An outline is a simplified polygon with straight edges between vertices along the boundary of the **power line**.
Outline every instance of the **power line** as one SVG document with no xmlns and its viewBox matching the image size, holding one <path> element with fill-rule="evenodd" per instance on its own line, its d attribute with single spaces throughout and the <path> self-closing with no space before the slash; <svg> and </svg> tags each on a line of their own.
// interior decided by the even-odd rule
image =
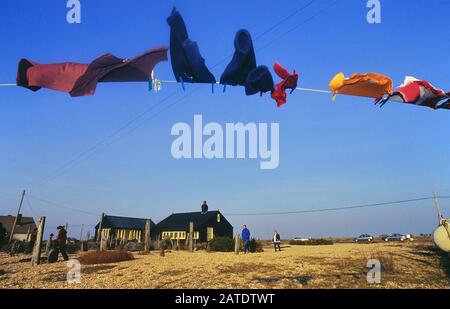
<svg viewBox="0 0 450 309">
<path fill-rule="evenodd" d="M 274 212 L 248 213 L 236 213 L 224 214 L 230 216 L 258 216 L 279 215 L 299 214 L 310 213 L 315 213 L 336 211 L 345 210 L 357 209 L 368 208 L 372 208 L 386 206 L 392 206 L 396 205 L 421 201 L 432 200 L 435 198 L 433 197 L 424 197 L 420 198 L 410 199 L 396 201 L 377 203 L 357 205 L 341 207 L 318 209 L 300 210 L 296 211 Z M 450 199 L 450 196 L 439 196 L 440 199 Z"/>
<path fill-rule="evenodd" d="M 37 218 L 36 213 L 35 213 L 33 208 L 32 208 L 31 204 L 27 195 L 25 195 L 25 200 L 28 207 L 31 213 L 34 218 Z"/>
<path fill-rule="evenodd" d="M 317 213 L 337 211 L 357 209 L 372 208 L 388 206 L 397 206 L 397 205 L 430 200 L 434 200 L 434 196 L 432 197 L 423 197 L 411 199 L 406 199 L 386 202 L 382 202 L 367 204 L 363 204 L 339 207 L 316 209 L 301 210 L 293 211 L 271 212 L 249 213 L 226 213 L 223 215 L 230 216 L 257 216 L 280 215 L 300 214 L 311 213 Z M 38 197 L 28 194 L 31 198 L 56 207 L 78 212 L 94 216 L 99 216 L 99 215 L 63 205 L 43 198 Z M 450 196 L 439 196 L 439 199 L 450 199 Z"/>
<path fill-rule="evenodd" d="M 166 97 L 155 104 L 148 108 L 138 115 L 133 118 L 125 124 L 111 134 L 106 137 L 102 139 L 92 146 L 86 150 L 77 155 L 47 176 L 43 178 L 48 180 L 48 179 L 52 178 L 60 172 L 71 166 L 75 161 L 82 159 L 85 155 L 99 147 L 109 139 L 114 137 L 119 134 L 130 126 L 158 106 L 164 102 L 168 100 L 181 90 L 178 89 Z"/>
<path fill-rule="evenodd" d="M 117 142 L 133 132 L 144 125 L 144 124 L 160 115 L 160 114 L 169 109 L 175 105 L 189 97 L 202 88 L 200 86 L 196 86 L 196 87 L 183 97 L 177 100 L 170 104 L 165 106 L 160 110 L 146 119 L 145 119 L 139 123 L 135 126 L 131 128 L 122 135 L 117 136 L 116 138 L 112 140 L 105 144 L 100 148 L 95 149 L 94 151 L 86 155 L 83 160 L 75 162 L 70 166 L 73 167 L 77 165 L 83 161 L 88 159 L 97 153 L 101 151 L 111 145 Z"/>
<path fill-rule="evenodd" d="M 29 197 L 33 199 L 54 207 L 61 208 L 77 212 L 93 216 L 99 217 L 101 215 L 97 214 L 96 214 L 86 211 L 71 207 L 64 205 L 63 204 L 54 202 L 44 198 L 33 195 L 28 194 Z"/>
<path fill-rule="evenodd" d="M 256 35 L 255 40 L 257 40 L 273 30 L 288 20 L 309 7 L 310 6 L 315 2 L 315 0 L 311 0 L 305 5 L 299 8 L 294 11 L 289 15 L 278 22 L 257 36 Z"/>
<path fill-rule="evenodd" d="M 315 14 L 298 24 L 291 28 L 287 31 L 281 34 L 274 39 L 269 42 L 256 50 L 257 51 L 261 51 L 261 50 L 266 48 L 285 36 L 286 35 L 294 31 L 303 25 L 320 15 L 334 6 L 339 2 L 339 0 L 335 0 L 335 1 L 327 6 L 326 6 L 320 10 Z"/>
</svg>

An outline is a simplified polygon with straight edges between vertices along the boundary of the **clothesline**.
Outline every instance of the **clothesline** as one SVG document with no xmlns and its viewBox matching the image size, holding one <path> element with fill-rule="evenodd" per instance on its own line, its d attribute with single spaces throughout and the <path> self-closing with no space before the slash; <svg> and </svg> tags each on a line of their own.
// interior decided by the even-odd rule
<svg viewBox="0 0 450 309">
<path fill-rule="evenodd" d="M 315 89 L 311 88 L 307 88 L 297 87 L 296 90 L 304 91 L 321 93 L 332 94 L 332 92 L 328 90 Z M 159 80 L 155 79 L 155 81 L 158 81 L 163 84 L 168 83 L 179 83 L 178 81 L 172 80 Z M 223 85 L 219 83 L 221 82 L 216 82 L 215 84 L 219 85 Z"/>
<path fill-rule="evenodd" d="M 297 87 L 296 90 L 310 92 L 321 93 L 328 94 L 332 94 L 332 92 L 328 90 L 315 89 L 311 88 L 307 88 Z M 157 81 L 161 83 L 162 84 L 179 83 L 178 81 L 172 80 L 158 80 L 156 79 L 153 81 Z M 5 84 L 0 84 L 0 87 L 10 87 L 17 86 L 17 84 L 11 84 L 13 83 L 7 84 L 9 83 L 3 83 Z M 214 84 L 221 85 L 220 82 L 217 82 Z"/>
</svg>

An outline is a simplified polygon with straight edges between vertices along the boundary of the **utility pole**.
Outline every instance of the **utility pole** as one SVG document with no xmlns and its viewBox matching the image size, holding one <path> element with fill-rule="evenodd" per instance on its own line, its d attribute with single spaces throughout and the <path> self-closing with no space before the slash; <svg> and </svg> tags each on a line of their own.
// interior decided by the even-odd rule
<svg viewBox="0 0 450 309">
<path fill-rule="evenodd" d="M 442 217 L 439 201 L 438 197 L 438 193 L 436 192 L 434 192 L 434 199 L 437 210 L 438 216 L 438 220 L 440 225 L 441 225 L 444 218 Z"/>
<path fill-rule="evenodd" d="M 18 211 L 16 216 L 11 230 L 9 242 L 11 243 L 13 239 L 14 233 L 16 226 L 18 223 L 19 218 L 21 209 L 25 195 L 26 191 L 24 189 L 21 196 L 21 197 L 19 206 Z"/>
</svg>

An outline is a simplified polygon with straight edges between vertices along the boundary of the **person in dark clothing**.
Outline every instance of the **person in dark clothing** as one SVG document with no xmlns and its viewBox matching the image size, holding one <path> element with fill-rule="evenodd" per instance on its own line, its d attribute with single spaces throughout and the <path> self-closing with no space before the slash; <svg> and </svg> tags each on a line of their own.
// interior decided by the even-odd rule
<svg viewBox="0 0 450 309">
<path fill-rule="evenodd" d="M 250 236 L 251 235 L 249 230 L 246 225 L 243 225 L 242 235 L 242 239 L 244 243 L 244 254 L 248 252 L 250 252 L 249 244 Z"/>
<path fill-rule="evenodd" d="M 58 252 L 58 256 L 60 251 L 61 254 L 66 262 L 69 258 L 66 251 L 67 233 L 67 232 L 63 226 L 59 226 L 57 227 L 58 231 L 58 234 L 56 240 L 56 249 Z"/>
<path fill-rule="evenodd" d="M 280 242 L 281 244 L 281 238 L 279 232 L 275 230 L 273 237 L 273 241 L 275 252 L 277 251 L 277 247 L 279 252 L 280 250 L 281 252 Z"/>
</svg>

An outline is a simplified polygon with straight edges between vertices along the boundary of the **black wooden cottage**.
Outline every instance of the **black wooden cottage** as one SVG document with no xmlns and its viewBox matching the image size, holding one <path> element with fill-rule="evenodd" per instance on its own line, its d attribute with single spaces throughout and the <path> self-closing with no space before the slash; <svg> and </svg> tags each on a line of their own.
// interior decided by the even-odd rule
<svg viewBox="0 0 450 309">
<path fill-rule="evenodd" d="M 206 206 L 206 210 L 202 207 L 202 212 L 176 213 L 169 216 L 157 224 L 155 229 L 159 239 L 184 240 L 188 237 L 190 221 L 194 223 L 194 233 L 193 238 L 197 241 L 202 242 L 206 242 L 216 237 L 223 236 L 233 238 L 233 227 L 223 215 L 218 211 L 208 211 Z"/>
<path fill-rule="evenodd" d="M 95 236 L 97 240 L 101 232 L 104 238 L 110 242 L 119 242 L 135 241 L 140 242 L 144 241 L 146 219 L 104 215 L 102 218 L 101 227 L 101 231 L 99 231 L 100 225 L 100 221 L 95 227 Z M 150 218 L 150 232 L 152 238 L 155 234 L 154 230 L 156 225 Z"/>
</svg>

